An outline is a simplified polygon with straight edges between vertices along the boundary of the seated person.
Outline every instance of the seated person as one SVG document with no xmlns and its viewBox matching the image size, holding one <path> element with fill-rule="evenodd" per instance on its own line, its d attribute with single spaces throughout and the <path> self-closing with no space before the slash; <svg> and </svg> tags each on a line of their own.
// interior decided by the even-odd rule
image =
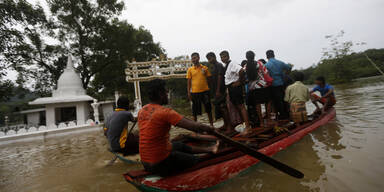
<svg viewBox="0 0 384 192">
<path fill-rule="evenodd" d="M 301 82 L 304 80 L 304 74 L 301 72 L 297 72 L 294 76 L 295 83 L 292 84 L 287 87 L 285 91 L 285 96 L 284 100 L 288 103 L 289 103 L 290 115 L 292 121 L 298 124 L 304 122 L 308 120 L 305 102 L 309 101 L 309 92 L 308 88 Z"/>
<path fill-rule="evenodd" d="M 162 106 L 168 104 L 168 92 L 165 87 L 165 80 L 156 79 L 149 82 L 148 95 L 150 103 L 144 106 L 138 113 L 139 135 L 140 140 L 139 145 L 141 161 L 146 171 L 154 173 L 162 176 L 166 176 L 193 166 L 199 162 L 200 158 L 192 154 L 197 153 L 216 153 L 218 149 L 218 141 L 215 146 L 207 147 L 201 147 L 191 146 L 178 142 L 170 143 L 170 133 L 171 125 L 177 126 L 195 132 L 208 132 L 214 128 L 188 119 L 171 109 Z"/>
<path fill-rule="evenodd" d="M 310 91 L 312 101 L 316 107 L 316 111 L 313 113 L 315 114 L 321 111 L 321 113 L 323 113 L 328 109 L 335 105 L 336 103 L 335 95 L 334 93 L 334 89 L 331 85 L 327 84 L 326 85 L 325 78 L 321 76 L 317 78 L 316 77 L 315 84 L 318 85 L 314 87 L 312 91 Z M 321 97 L 313 93 L 317 91 L 319 91 L 321 95 Z M 324 106 L 323 107 L 321 110 L 318 104 L 319 103 L 320 103 Z"/>
<path fill-rule="evenodd" d="M 113 113 L 107 118 L 105 132 L 107 138 L 110 146 L 111 151 L 123 153 L 123 155 L 127 155 L 136 154 L 139 152 L 139 138 L 137 133 L 135 134 L 131 132 L 128 136 L 129 129 L 128 131 L 128 122 L 131 121 L 136 121 L 136 120 L 131 113 L 127 111 L 129 108 L 129 102 L 128 98 L 124 97 L 120 97 L 117 102 L 117 107 Z"/>
</svg>

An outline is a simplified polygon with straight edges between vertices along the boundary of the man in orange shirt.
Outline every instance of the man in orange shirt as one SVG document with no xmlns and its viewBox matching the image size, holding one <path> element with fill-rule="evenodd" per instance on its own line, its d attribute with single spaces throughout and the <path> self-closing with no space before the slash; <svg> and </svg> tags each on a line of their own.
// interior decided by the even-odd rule
<svg viewBox="0 0 384 192">
<path fill-rule="evenodd" d="M 178 142 L 171 143 L 169 132 L 172 125 L 196 132 L 208 132 L 214 128 L 188 119 L 179 114 L 175 111 L 169 108 L 164 107 L 162 106 L 168 104 L 168 93 L 165 87 L 165 81 L 158 79 L 156 79 L 149 82 L 148 93 L 150 103 L 144 106 L 138 113 L 139 137 L 139 151 L 142 163 L 146 171 L 154 173 L 161 176 L 165 176 L 183 170 L 192 166 L 199 162 L 199 158 L 193 155 L 195 153 L 207 153 L 211 152 L 216 153 L 218 148 L 218 141 L 215 146 L 202 148 L 202 147 L 189 146 L 185 144 Z"/>
<path fill-rule="evenodd" d="M 187 87 L 188 95 L 189 100 L 192 101 L 192 109 L 194 121 L 197 121 L 197 115 L 201 115 L 202 111 L 201 106 L 203 104 L 206 112 L 208 115 L 209 121 L 211 126 L 213 126 L 213 120 L 211 110 L 211 106 L 208 82 L 208 78 L 212 76 L 210 72 L 206 66 L 200 64 L 199 59 L 200 59 L 199 54 L 195 52 L 191 55 L 193 66 L 188 69 L 186 78 L 188 79 Z"/>
</svg>

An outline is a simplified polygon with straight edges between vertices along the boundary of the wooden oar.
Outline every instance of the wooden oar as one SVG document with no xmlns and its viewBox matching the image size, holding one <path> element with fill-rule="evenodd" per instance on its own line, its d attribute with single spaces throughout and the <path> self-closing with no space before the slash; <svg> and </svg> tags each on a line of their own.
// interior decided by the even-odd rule
<svg viewBox="0 0 384 192">
<path fill-rule="evenodd" d="M 254 149 L 242 143 L 235 141 L 228 137 L 220 133 L 215 130 L 211 130 L 210 133 L 228 144 L 229 144 L 234 147 L 235 147 L 244 153 L 253 157 L 263 162 L 268 164 L 273 167 L 287 174 L 296 178 L 303 178 L 304 174 L 297 170 L 270 157 L 261 153 Z"/>
</svg>

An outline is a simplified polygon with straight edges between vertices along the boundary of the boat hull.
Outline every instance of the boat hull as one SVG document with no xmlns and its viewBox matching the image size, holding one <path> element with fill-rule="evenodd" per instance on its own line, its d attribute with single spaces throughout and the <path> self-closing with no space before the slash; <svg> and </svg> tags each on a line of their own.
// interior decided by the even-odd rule
<svg viewBox="0 0 384 192">
<path fill-rule="evenodd" d="M 131 178 L 128 173 L 124 175 L 127 181 L 136 186 L 139 190 L 146 191 L 205 191 L 213 188 L 238 175 L 247 169 L 257 164 L 260 161 L 248 155 L 243 154 L 236 158 L 191 171 L 186 172 L 165 178 L 161 178 L 157 176 L 146 176 L 142 178 Z M 259 152 L 269 156 L 271 156 L 296 142 L 317 128 L 327 123 L 336 116 L 336 112 L 334 108 L 328 110 L 326 114 L 313 122 L 308 126 L 299 130 L 293 131 L 282 138 L 260 149 Z"/>
</svg>

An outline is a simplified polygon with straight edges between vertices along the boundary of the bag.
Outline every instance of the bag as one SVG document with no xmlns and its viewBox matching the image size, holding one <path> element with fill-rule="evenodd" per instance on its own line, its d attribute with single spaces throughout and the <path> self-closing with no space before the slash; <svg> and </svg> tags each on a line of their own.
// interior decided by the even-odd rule
<svg viewBox="0 0 384 192">
<path fill-rule="evenodd" d="M 263 67 L 263 65 L 260 61 L 259 67 L 259 71 L 260 69 L 263 73 L 263 76 L 266 83 L 266 87 L 268 87 L 272 85 L 273 79 L 269 74 L 269 73 L 264 71 L 262 67 Z"/>
</svg>

